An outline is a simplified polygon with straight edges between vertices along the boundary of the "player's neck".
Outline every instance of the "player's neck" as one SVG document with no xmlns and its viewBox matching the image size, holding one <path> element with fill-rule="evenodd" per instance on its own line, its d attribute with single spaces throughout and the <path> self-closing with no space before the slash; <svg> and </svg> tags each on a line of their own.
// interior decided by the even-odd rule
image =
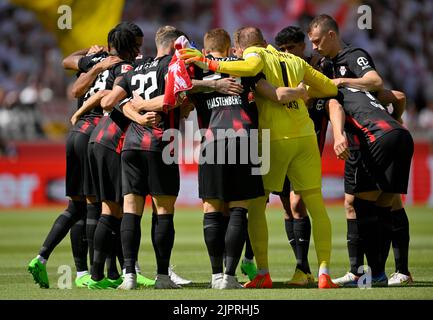
<svg viewBox="0 0 433 320">
<path fill-rule="evenodd" d="M 170 48 L 159 48 L 157 51 L 157 53 L 156 58 L 160 58 L 167 55 L 173 54 L 173 50 Z"/>
<path fill-rule="evenodd" d="M 211 55 L 216 58 L 223 58 L 228 56 L 224 53 L 216 51 L 210 51 L 212 52 L 208 52 L 207 54 Z"/>
<path fill-rule="evenodd" d="M 336 43 L 334 48 L 332 49 L 334 50 L 331 50 L 329 57 L 332 59 L 336 57 L 343 49 L 343 46 L 341 41 L 340 41 Z"/>
</svg>

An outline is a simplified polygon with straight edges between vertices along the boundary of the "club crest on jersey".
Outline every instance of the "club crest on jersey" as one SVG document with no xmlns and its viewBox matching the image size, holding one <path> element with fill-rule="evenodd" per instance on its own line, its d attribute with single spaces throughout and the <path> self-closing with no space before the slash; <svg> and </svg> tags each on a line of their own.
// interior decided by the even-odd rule
<svg viewBox="0 0 433 320">
<path fill-rule="evenodd" d="M 347 70 L 345 66 L 340 66 L 340 67 L 339 71 L 342 76 L 344 76 L 345 75 Z"/>
<path fill-rule="evenodd" d="M 122 65 L 121 68 L 121 73 L 125 73 L 128 72 L 128 71 L 133 69 L 134 68 L 130 65 L 124 64 L 126 65 Z"/>
</svg>

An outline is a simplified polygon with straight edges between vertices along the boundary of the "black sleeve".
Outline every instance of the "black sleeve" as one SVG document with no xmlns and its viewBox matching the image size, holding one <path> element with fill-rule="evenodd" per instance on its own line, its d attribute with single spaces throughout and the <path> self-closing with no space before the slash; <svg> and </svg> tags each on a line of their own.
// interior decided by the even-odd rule
<svg viewBox="0 0 433 320">
<path fill-rule="evenodd" d="M 131 122 L 131 120 L 126 117 L 120 109 L 119 105 L 116 105 L 115 109 L 114 107 L 110 114 L 110 117 L 124 132 L 128 126 Z"/>
<path fill-rule="evenodd" d="M 106 87 L 108 90 L 112 89 L 114 85 L 114 81 L 120 76 L 124 75 L 133 68 L 131 64 L 127 62 L 120 62 L 110 69 L 110 73 L 108 78 Z"/>
<path fill-rule="evenodd" d="M 375 70 L 374 62 L 373 61 L 369 54 L 363 50 L 359 49 L 354 49 L 350 54 L 348 58 L 348 65 L 350 69 L 356 76 L 356 77 L 360 78 L 370 71 Z"/>
<path fill-rule="evenodd" d="M 81 58 L 80 59 L 78 63 L 79 70 L 84 73 L 89 71 L 92 67 L 103 59 L 107 57 L 109 55 L 105 52 L 100 52 L 102 53 L 90 54 L 92 55 L 87 55 Z"/>
<path fill-rule="evenodd" d="M 133 73 L 134 70 L 129 70 L 118 83 L 117 85 L 118 85 L 126 92 L 128 96 L 132 96 L 132 92 L 130 84 Z"/>
</svg>

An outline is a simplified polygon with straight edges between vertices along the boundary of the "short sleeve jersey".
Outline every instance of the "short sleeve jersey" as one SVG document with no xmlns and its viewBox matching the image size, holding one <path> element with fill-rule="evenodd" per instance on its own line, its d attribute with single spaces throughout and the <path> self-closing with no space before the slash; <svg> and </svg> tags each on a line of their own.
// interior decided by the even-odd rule
<svg viewBox="0 0 433 320">
<path fill-rule="evenodd" d="M 142 98 L 147 100 L 164 94 L 165 88 L 165 79 L 172 56 L 167 55 L 156 58 L 149 61 L 145 61 L 137 66 L 123 77 L 119 84 L 127 93 L 130 98 L 133 92 L 137 92 Z M 161 139 L 165 130 L 171 128 L 178 129 L 180 116 L 179 107 L 171 110 L 167 113 L 159 112 L 162 118 L 160 123 L 155 127 L 142 126 L 132 121 L 126 132 L 123 150 L 140 150 L 161 152 L 168 142 Z"/>
</svg>

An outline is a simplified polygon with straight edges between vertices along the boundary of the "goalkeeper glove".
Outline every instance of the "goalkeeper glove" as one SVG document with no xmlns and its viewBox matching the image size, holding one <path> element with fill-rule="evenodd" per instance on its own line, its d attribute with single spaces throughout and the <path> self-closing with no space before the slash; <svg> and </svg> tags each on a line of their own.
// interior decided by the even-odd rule
<svg viewBox="0 0 433 320">
<path fill-rule="evenodd" d="M 206 58 L 199 50 L 192 48 L 187 48 L 183 49 L 180 49 L 179 52 L 180 53 L 179 58 L 186 61 L 184 62 L 187 64 L 193 63 L 202 69 L 207 70 L 213 71 L 213 72 L 217 71 L 219 65 L 217 61 Z"/>
</svg>

